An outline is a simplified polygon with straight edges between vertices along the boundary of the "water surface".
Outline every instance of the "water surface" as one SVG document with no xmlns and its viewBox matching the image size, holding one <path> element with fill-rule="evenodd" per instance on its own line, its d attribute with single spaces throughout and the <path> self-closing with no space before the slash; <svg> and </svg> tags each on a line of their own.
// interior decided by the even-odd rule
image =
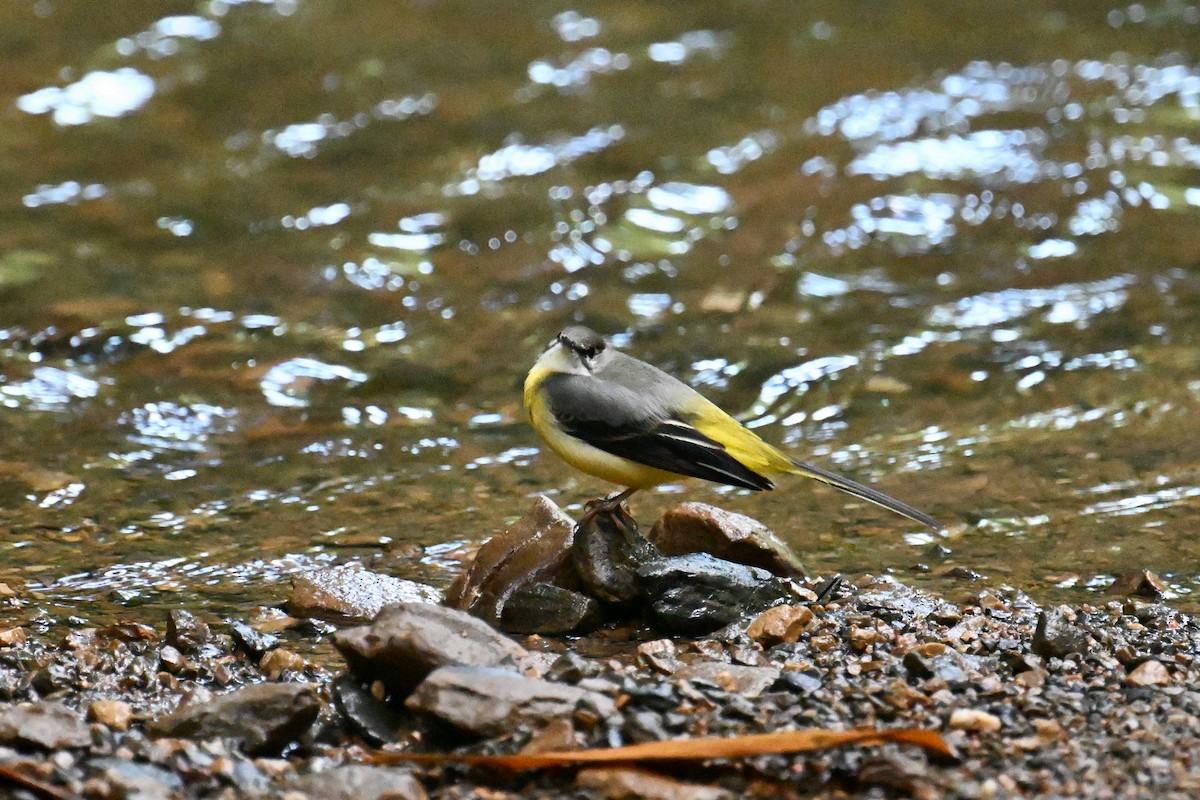
<svg viewBox="0 0 1200 800">
<path fill-rule="evenodd" d="M 266 2 L 72 4 L 39 0 L 0 7 L 0 523 L 0 577 L 20 618 L 93 620 L 180 605 L 218 615 L 284 599 L 289 574 L 345 559 L 444 584 L 466 551 L 520 513 L 538 491 L 571 508 L 611 488 L 569 470 L 543 449 L 525 422 L 518 392 L 525 370 L 557 329 L 578 320 L 692 384 L 792 454 L 872 483 L 948 522 L 944 537 L 795 478 L 762 496 L 690 482 L 639 495 L 634 510 L 645 523 L 682 498 L 710 502 L 760 518 L 798 548 L 813 572 L 893 572 L 956 597 L 1007 583 L 1042 599 L 1099 600 L 1116 574 L 1143 567 L 1162 573 L 1178 606 L 1195 609 L 1200 444 L 1191 433 L 1200 398 L 1200 5 L 1181 1 L 1109 6 L 1092 2 L 876 3 L 525 4 Z"/>
</svg>

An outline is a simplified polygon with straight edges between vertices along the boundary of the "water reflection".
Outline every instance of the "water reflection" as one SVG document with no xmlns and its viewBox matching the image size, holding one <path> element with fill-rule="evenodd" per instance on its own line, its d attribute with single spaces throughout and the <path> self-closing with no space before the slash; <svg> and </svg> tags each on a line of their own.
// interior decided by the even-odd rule
<svg viewBox="0 0 1200 800">
<path fill-rule="evenodd" d="M 87 73 L 83 78 L 63 88 L 48 87 L 17 98 L 17 108 L 29 114 L 38 115 L 50 113 L 54 122 L 61 126 L 76 126 L 90 123 L 98 117 L 115 118 L 123 116 L 144 106 L 155 93 L 155 83 L 152 78 L 128 66 L 112 71 L 96 71 Z"/>
</svg>

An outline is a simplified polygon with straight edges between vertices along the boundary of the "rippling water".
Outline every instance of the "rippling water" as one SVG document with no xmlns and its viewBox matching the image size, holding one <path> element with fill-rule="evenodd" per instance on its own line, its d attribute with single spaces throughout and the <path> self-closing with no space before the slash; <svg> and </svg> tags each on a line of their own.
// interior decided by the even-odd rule
<svg viewBox="0 0 1200 800">
<path fill-rule="evenodd" d="M 944 538 L 796 479 L 760 496 L 690 482 L 639 496 L 634 509 L 644 521 L 686 496 L 758 516 L 800 548 L 813 571 L 891 571 L 955 595 L 1007 583 L 1042 598 L 1100 596 L 1116 574 L 1142 566 L 1162 573 L 1180 606 L 1195 608 L 1200 546 L 1191 531 L 1200 493 L 1200 446 L 1189 432 L 1200 400 L 1200 5 L 1179 0 L 1151 3 L 836 4 L 506 5 L 210 1 L 162 17 L 160 3 L 73 4 L 39 0 L 0 7 L 0 519 L 0 575 L 24 618 L 107 618 L 127 607 L 193 606 L 218 614 L 284 598 L 288 574 L 343 559 L 445 583 L 463 552 L 519 514 L 538 490 L 575 505 L 609 488 L 560 465 L 525 425 L 518 390 L 527 366 L 562 325 L 580 320 L 691 383 L 791 453 L 869 481 L 951 523 Z M 959 566 L 986 576 L 964 584 Z"/>
</svg>

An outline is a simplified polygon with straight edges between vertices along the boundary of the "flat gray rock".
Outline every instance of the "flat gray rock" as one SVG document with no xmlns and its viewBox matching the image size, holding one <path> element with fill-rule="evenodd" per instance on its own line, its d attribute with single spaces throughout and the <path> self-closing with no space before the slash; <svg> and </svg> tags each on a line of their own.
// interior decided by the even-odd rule
<svg viewBox="0 0 1200 800">
<path fill-rule="evenodd" d="M 224 738 L 236 741 L 249 755 L 276 755 L 307 732 L 317 717 L 320 705 L 313 686 L 301 683 L 269 683 L 248 686 L 205 701 L 186 702 L 171 714 L 150 723 L 146 728 L 151 735 L 195 739 Z"/>
</svg>

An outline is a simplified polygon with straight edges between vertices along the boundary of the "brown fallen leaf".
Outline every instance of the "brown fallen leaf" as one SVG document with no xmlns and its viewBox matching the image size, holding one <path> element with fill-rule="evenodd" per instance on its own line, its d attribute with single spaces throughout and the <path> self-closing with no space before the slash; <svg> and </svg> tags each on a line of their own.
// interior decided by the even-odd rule
<svg viewBox="0 0 1200 800">
<path fill-rule="evenodd" d="M 412 763 L 435 764 L 451 763 L 519 770 L 601 763 L 625 763 L 743 758 L 762 755 L 805 752 L 849 745 L 867 746 L 888 743 L 912 744 L 948 758 L 957 759 L 957 752 L 935 731 L 916 729 L 876 729 L 860 728 L 843 731 L 815 729 L 766 733 L 732 737 L 707 737 L 649 742 L 614 748 L 491 756 L 482 755 L 430 754 L 380 752 L 371 754 L 363 760 L 377 764 Z"/>
</svg>

